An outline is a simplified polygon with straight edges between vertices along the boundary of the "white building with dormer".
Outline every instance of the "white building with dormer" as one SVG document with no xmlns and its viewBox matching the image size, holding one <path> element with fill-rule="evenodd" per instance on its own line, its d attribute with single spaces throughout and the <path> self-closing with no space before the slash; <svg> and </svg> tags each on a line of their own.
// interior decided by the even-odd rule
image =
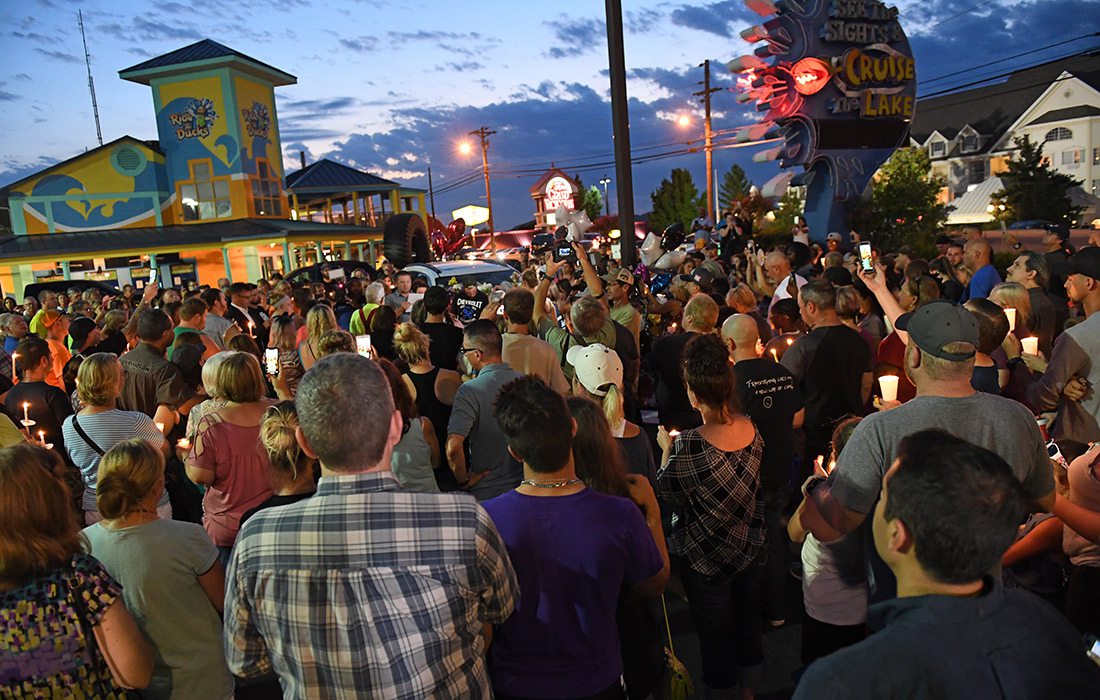
<svg viewBox="0 0 1100 700">
<path fill-rule="evenodd" d="M 948 224 L 980 224 L 994 220 L 988 209 L 991 194 L 1003 187 L 997 175 L 1007 169 L 1008 160 L 1014 151 L 1014 138 L 1026 135 L 1040 146 L 1050 166 L 1081 181 L 1081 190 L 1070 192 L 1074 201 L 1087 207 L 1082 219 L 1087 223 L 1100 216 L 1100 67 L 1100 52 L 1095 50 L 1016 71 L 1001 82 L 919 100 L 910 134 L 910 146 L 925 148 L 930 156 L 933 173 L 947 182 L 940 200 L 955 207 L 948 219 Z"/>
</svg>

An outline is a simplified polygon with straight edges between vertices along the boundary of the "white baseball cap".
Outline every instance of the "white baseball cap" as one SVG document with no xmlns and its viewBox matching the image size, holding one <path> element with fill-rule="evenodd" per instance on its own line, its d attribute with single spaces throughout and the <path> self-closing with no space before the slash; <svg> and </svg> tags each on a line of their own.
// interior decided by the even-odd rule
<svg viewBox="0 0 1100 700">
<path fill-rule="evenodd" d="M 568 350 L 566 359 L 574 368 L 576 378 L 590 394 L 602 396 L 607 395 L 608 385 L 613 384 L 620 388 L 623 380 L 623 366 L 621 360 L 615 351 L 602 344 L 596 343 L 586 346 L 573 346 Z"/>
</svg>

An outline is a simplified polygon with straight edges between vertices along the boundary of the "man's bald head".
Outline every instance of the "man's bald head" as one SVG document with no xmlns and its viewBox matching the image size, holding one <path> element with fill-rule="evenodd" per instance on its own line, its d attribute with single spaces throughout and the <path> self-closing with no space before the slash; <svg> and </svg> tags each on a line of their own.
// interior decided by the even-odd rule
<svg viewBox="0 0 1100 700">
<path fill-rule="evenodd" d="M 970 268 L 972 272 L 990 263 L 992 255 L 992 249 L 988 241 L 983 238 L 979 238 L 966 241 L 964 247 L 964 263 Z"/>
<path fill-rule="evenodd" d="M 732 341 L 733 348 L 751 348 L 755 350 L 756 344 L 759 339 L 759 330 L 755 319 L 746 314 L 735 314 L 728 317 L 721 327 L 721 336 L 728 346 Z"/>
</svg>

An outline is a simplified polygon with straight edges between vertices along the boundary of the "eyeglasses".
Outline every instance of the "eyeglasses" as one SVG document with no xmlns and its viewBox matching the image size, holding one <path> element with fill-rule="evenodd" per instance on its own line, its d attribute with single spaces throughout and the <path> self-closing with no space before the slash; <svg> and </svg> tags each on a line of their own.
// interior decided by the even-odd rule
<svg viewBox="0 0 1100 700">
<path fill-rule="evenodd" d="M 476 348 L 468 348 L 464 347 L 459 349 L 461 353 L 474 352 L 482 352 L 480 349 Z"/>
</svg>

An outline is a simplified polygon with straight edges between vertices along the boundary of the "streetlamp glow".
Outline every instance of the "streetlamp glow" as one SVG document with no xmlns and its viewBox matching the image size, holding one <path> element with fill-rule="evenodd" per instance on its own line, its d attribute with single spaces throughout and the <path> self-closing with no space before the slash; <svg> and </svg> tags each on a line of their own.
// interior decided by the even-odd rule
<svg viewBox="0 0 1100 700">
<path fill-rule="evenodd" d="M 464 155 L 468 155 L 472 153 L 472 148 L 471 144 L 467 141 L 463 141 L 458 144 L 458 149 L 460 154 Z"/>
<path fill-rule="evenodd" d="M 607 191 L 608 186 L 611 182 L 611 179 L 606 175 L 604 175 L 599 182 L 603 187 L 603 191 L 605 207 L 605 215 L 609 216 L 610 214 L 609 203 Z"/>
<path fill-rule="evenodd" d="M 686 128 L 690 126 L 692 122 L 690 116 L 686 114 L 682 114 L 677 117 L 676 122 L 678 126 L 682 128 Z"/>
</svg>

